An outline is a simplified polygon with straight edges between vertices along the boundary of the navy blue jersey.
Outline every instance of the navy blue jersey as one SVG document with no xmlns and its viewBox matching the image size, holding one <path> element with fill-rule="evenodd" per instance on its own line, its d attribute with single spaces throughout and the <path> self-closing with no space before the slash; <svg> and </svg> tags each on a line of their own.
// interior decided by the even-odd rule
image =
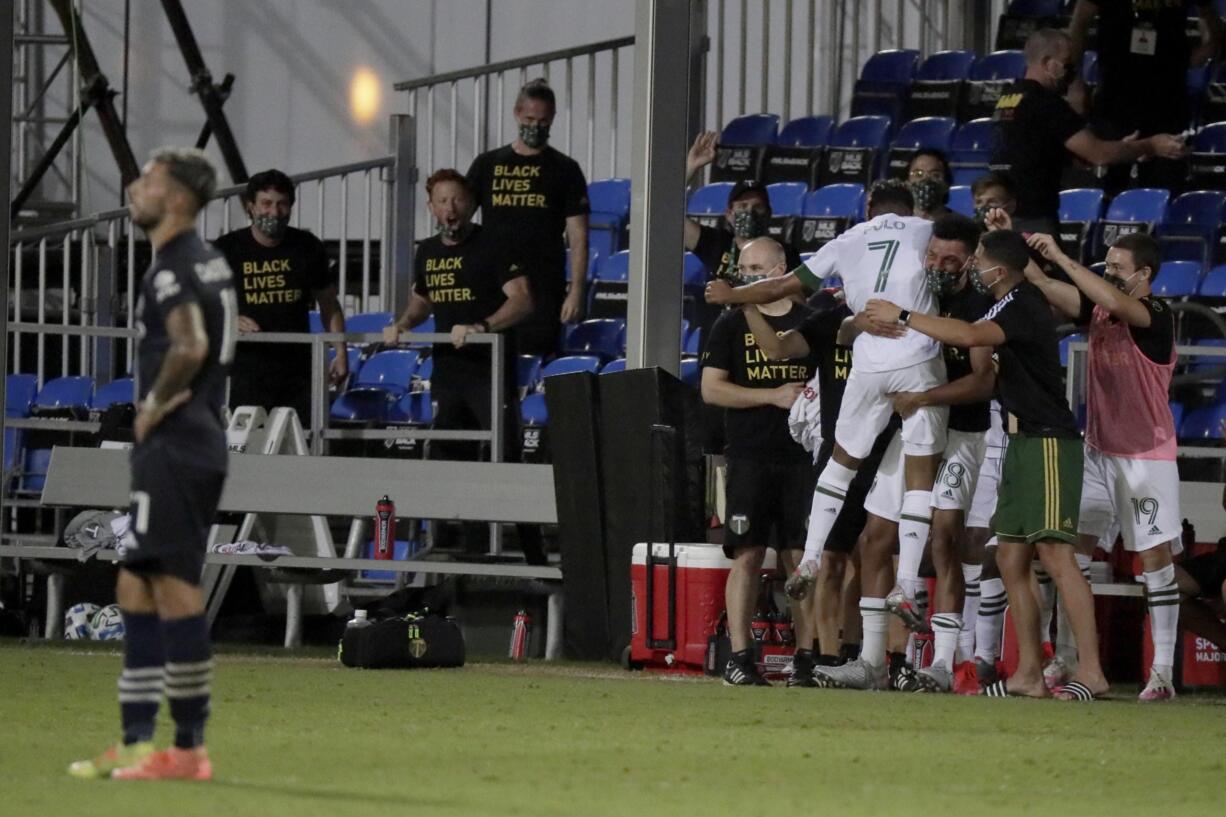
<svg viewBox="0 0 1226 817">
<path fill-rule="evenodd" d="M 224 432 L 222 413 L 226 395 L 226 382 L 236 346 L 238 307 L 231 270 L 222 254 L 207 244 L 193 231 L 187 231 L 175 237 L 156 253 L 143 280 L 137 305 L 138 351 L 140 398 L 145 398 L 155 382 L 170 344 L 166 329 L 166 317 L 174 308 L 184 304 L 196 303 L 202 313 L 209 344 L 207 357 L 190 386 L 192 394 L 189 402 L 163 419 L 157 430 L 169 433 L 180 431 L 185 439 L 200 442 L 201 432 Z"/>
</svg>

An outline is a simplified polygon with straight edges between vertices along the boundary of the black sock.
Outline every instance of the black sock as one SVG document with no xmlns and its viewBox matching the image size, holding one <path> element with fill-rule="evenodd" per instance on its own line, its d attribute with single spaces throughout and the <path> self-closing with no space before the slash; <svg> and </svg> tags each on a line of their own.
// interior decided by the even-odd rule
<svg viewBox="0 0 1226 817">
<path fill-rule="evenodd" d="M 838 655 L 819 654 L 814 658 L 816 666 L 840 666 L 843 662 Z"/>
<path fill-rule="evenodd" d="M 166 694 L 176 726 L 175 747 L 182 749 L 191 749 L 203 745 L 205 723 L 209 713 L 212 670 L 213 665 L 206 618 L 203 614 L 192 617 L 163 621 L 166 647 Z"/>
<path fill-rule="evenodd" d="M 123 612 L 124 629 L 124 666 L 118 682 L 118 694 L 123 732 L 123 743 L 127 745 L 153 740 L 157 715 L 164 689 L 164 667 L 165 659 L 161 621 L 156 614 Z"/>
<path fill-rule="evenodd" d="M 839 653 L 839 664 L 846 663 L 856 660 L 860 654 L 861 644 L 852 642 L 853 643 L 845 643 L 841 645 Z"/>
</svg>

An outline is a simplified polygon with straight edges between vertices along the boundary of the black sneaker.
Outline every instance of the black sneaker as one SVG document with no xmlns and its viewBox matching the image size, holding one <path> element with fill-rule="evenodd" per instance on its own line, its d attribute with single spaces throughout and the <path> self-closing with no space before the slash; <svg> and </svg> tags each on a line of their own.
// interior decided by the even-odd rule
<svg viewBox="0 0 1226 817">
<path fill-rule="evenodd" d="M 734 653 L 727 663 L 723 675 L 723 683 L 727 686 L 770 686 L 769 682 L 764 678 L 759 673 L 750 651 L 744 651 L 744 653 Z"/>
<path fill-rule="evenodd" d="M 786 682 L 786 687 L 817 687 L 819 683 L 814 679 L 815 659 L 813 652 L 809 650 L 798 650 L 794 653 L 791 671 Z"/>
</svg>

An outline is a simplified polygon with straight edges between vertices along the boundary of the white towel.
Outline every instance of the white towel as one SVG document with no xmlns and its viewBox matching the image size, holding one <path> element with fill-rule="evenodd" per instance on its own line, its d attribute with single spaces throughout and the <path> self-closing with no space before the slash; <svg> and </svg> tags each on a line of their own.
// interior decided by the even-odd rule
<svg viewBox="0 0 1226 817">
<path fill-rule="evenodd" d="M 821 430 L 821 408 L 819 380 L 818 376 L 813 376 L 789 411 L 788 424 L 791 436 L 808 451 L 813 453 L 815 457 L 822 443 Z"/>
</svg>

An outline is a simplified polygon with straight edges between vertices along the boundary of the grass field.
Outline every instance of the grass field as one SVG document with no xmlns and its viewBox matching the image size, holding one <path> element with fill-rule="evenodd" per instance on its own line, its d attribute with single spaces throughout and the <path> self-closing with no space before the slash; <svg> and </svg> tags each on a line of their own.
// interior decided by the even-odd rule
<svg viewBox="0 0 1226 817">
<path fill-rule="evenodd" d="M 1121 700 L 1089 704 L 783 689 L 731 689 L 709 680 L 668 680 L 600 665 L 480 664 L 449 671 L 353 671 L 317 652 L 296 657 L 221 654 L 208 741 L 217 776 L 209 784 L 84 782 L 65 776 L 66 763 L 105 747 L 116 735 L 115 677 L 121 663 L 117 652 L 24 644 L 0 641 L 0 813 L 9 817 L 161 814 L 208 817 L 351 815 L 617 815 L 926 815 L 1073 814 L 1077 817 L 1219 814 L 1225 777 L 1226 699 L 1188 696 L 1170 705 L 1137 705 L 1133 690 L 1120 690 Z M 165 711 L 158 740 L 170 739 Z"/>
</svg>

